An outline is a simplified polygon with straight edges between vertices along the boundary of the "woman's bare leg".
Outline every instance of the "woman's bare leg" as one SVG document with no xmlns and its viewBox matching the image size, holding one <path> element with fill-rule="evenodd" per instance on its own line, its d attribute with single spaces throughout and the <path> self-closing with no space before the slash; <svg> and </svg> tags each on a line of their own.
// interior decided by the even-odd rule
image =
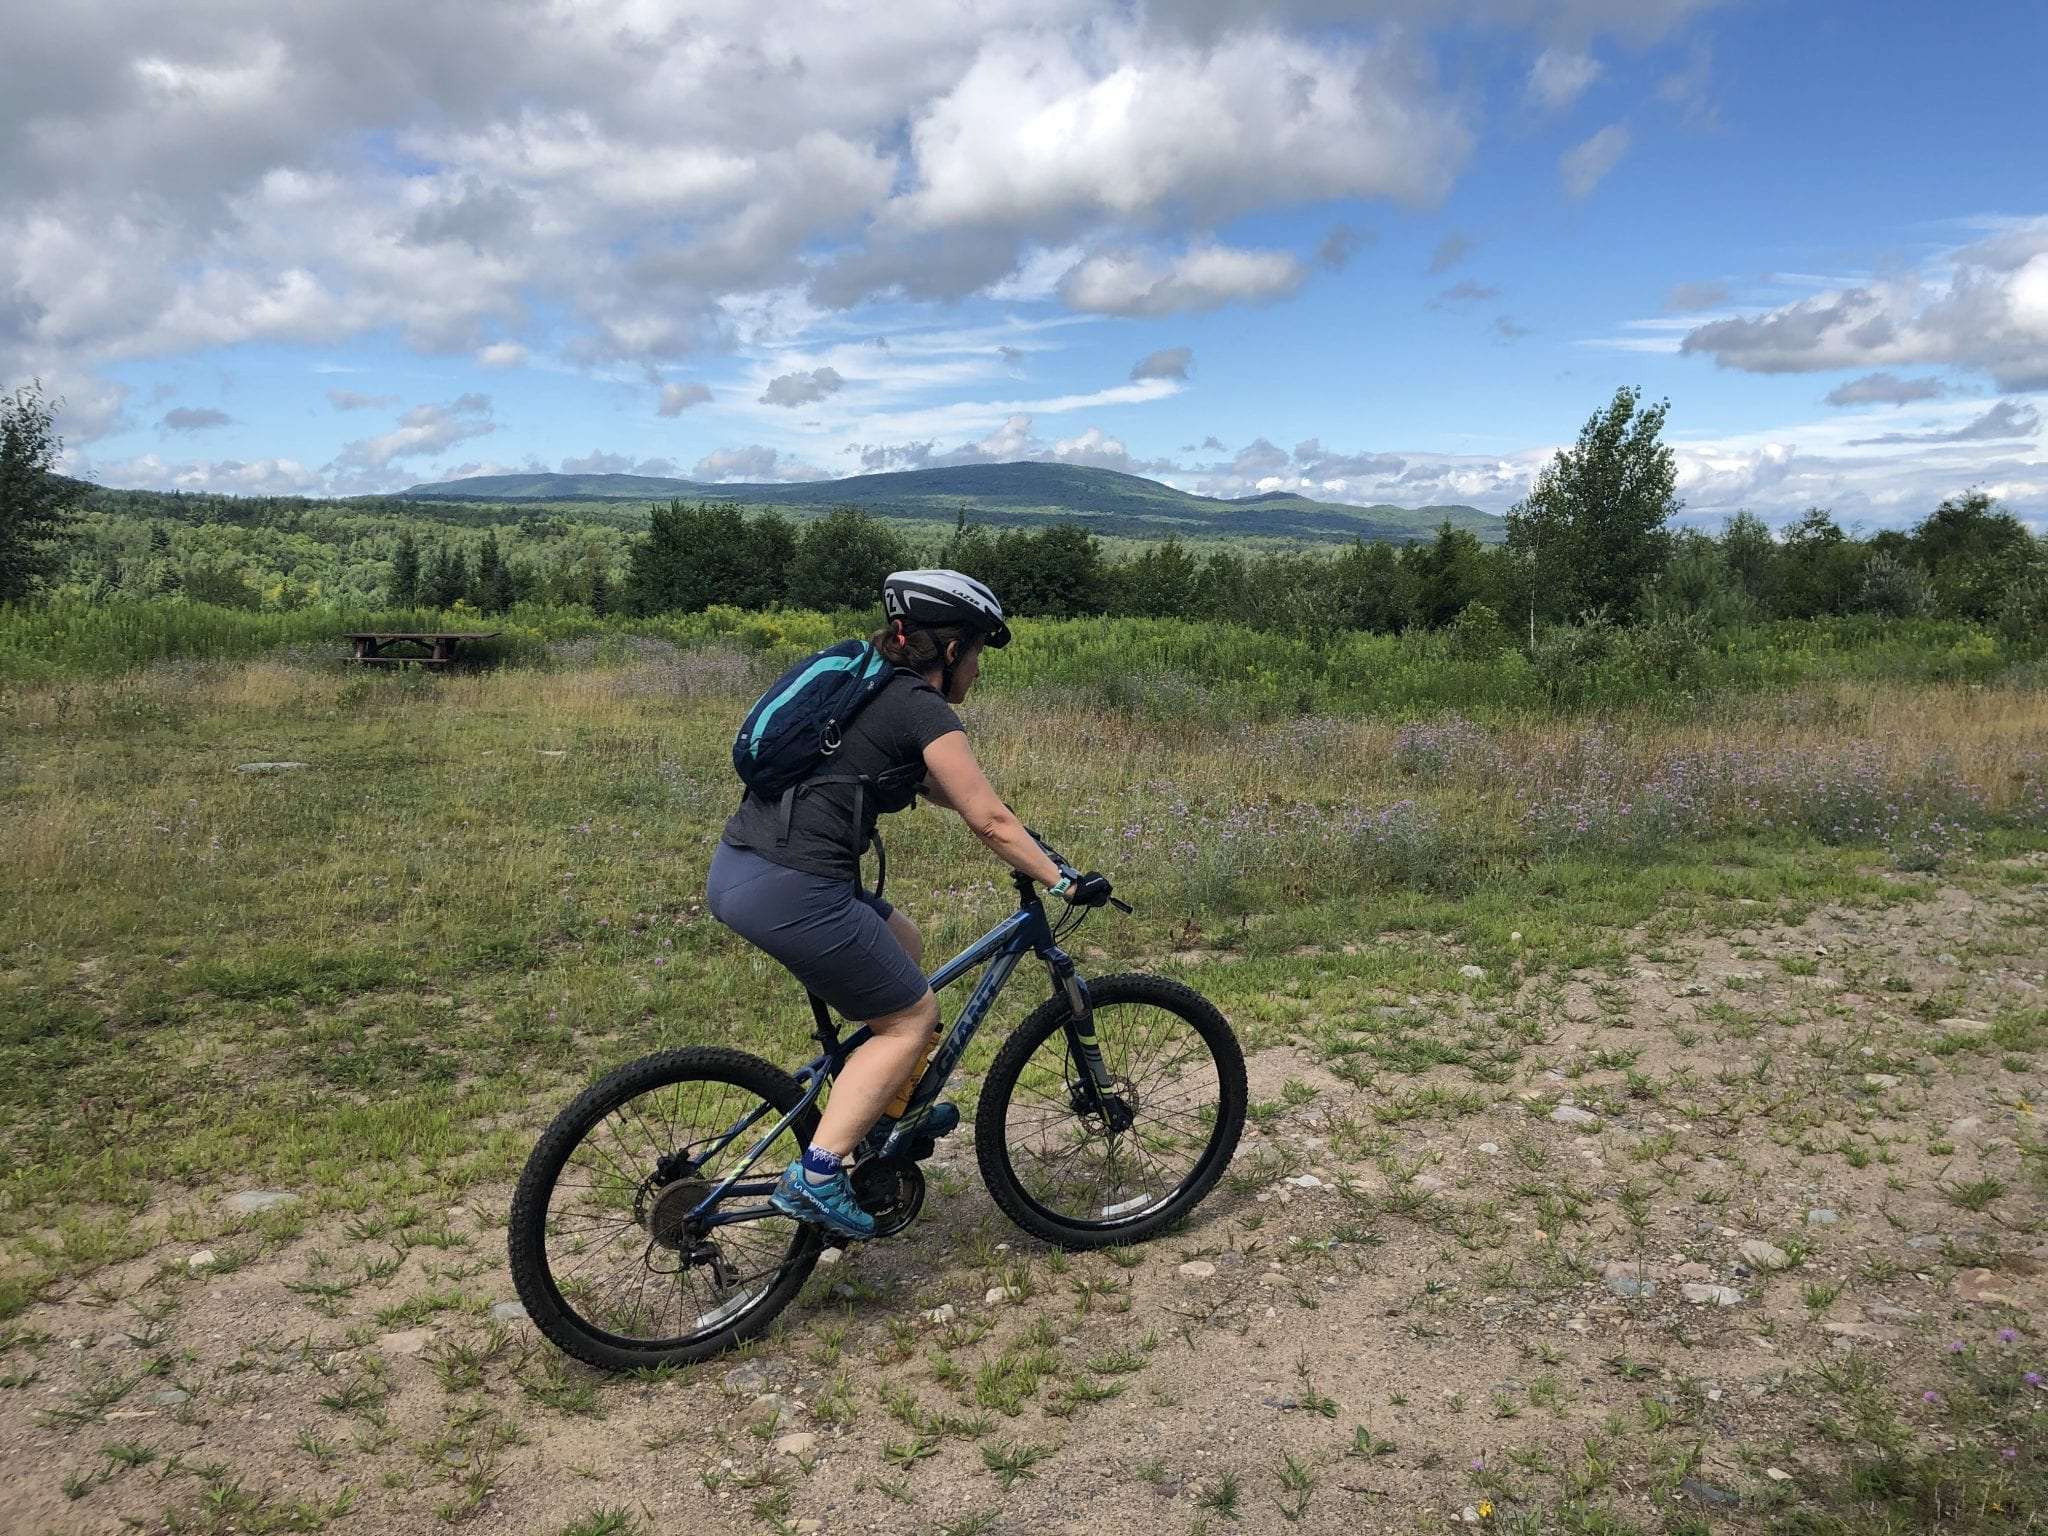
<svg viewBox="0 0 2048 1536">
<path fill-rule="evenodd" d="M 940 1019 L 936 997 L 928 988 L 921 999 L 908 1009 L 865 1022 L 873 1037 L 850 1057 L 834 1082 L 811 1145 L 845 1159 L 871 1128 L 911 1074 Z"/>
</svg>

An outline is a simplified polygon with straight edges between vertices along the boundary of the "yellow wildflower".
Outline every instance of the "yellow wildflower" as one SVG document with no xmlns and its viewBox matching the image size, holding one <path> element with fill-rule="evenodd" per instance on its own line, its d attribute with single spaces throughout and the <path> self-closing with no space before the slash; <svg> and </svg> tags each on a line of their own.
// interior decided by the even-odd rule
<svg viewBox="0 0 2048 1536">
<path fill-rule="evenodd" d="M 1493 1506 L 1489 1500 L 1481 1500 L 1477 1507 L 1477 1512 L 1481 1519 L 1490 1519 L 1493 1513 Z"/>
</svg>

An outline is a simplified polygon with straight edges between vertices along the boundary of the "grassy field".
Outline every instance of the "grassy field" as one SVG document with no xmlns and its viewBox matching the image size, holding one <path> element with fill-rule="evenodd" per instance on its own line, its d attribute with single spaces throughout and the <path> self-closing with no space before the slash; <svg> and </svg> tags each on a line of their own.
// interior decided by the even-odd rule
<svg viewBox="0 0 2048 1536">
<path fill-rule="evenodd" d="M 2048 1351 L 2040 1334 L 2048 1157 L 2035 1108 L 2048 1041 L 2048 696 L 1969 630 L 1784 631 L 1714 657 L 1681 689 L 1614 665 L 1606 697 L 1553 711 L 1526 677 L 1389 640 L 1318 652 L 1159 625 L 1033 625 L 991 669 L 969 721 L 993 780 L 1054 842 L 1116 875 L 1137 916 L 1093 918 L 1077 949 L 1091 970 L 1161 969 L 1221 1005 L 1252 1054 L 1255 1129 L 1227 1183 L 1181 1234 L 1129 1253 L 1066 1258 L 1003 1226 L 956 1152 L 912 1241 L 848 1255 L 744 1359 L 625 1381 L 569 1367 L 505 1309 L 504 1199 L 539 1125 L 596 1071 L 667 1044 L 716 1041 L 797 1060 L 807 1021 L 794 985 L 702 913 L 703 870 L 735 791 L 725 753 L 736 716 L 780 659 L 832 627 L 816 615 L 520 630 L 517 666 L 459 675 L 359 675 L 321 660 L 286 615 L 223 618 L 153 663 L 88 677 L 40 664 L 16 614 L 0 687 L 0 1494 L 7 1530 L 667 1531 L 1100 1529 L 1135 1508 L 1172 1531 L 1500 1528 L 1593 1531 L 2033 1529 L 2048 1521 Z M 1006 910 L 1001 872 L 948 817 L 924 810 L 892 822 L 890 894 L 949 952 Z M 1040 989 L 1025 973 L 965 1063 L 970 1084 Z M 1133 685 L 1111 659 L 1137 655 L 1158 675 Z"/>
</svg>

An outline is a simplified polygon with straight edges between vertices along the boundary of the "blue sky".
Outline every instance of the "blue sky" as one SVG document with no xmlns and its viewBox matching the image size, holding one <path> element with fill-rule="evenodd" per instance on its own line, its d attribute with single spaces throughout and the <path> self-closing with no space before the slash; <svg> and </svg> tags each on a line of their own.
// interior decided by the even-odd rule
<svg viewBox="0 0 2048 1536">
<path fill-rule="evenodd" d="M 1657 0 L 1406 0 L 1138 7 L 913 1 L 890 7 L 512 3 L 449 16 L 390 0 L 343 6 L 212 0 L 153 16 L 86 0 L 30 18 L 0 75 L 0 384 L 39 376 L 63 394 L 70 466 L 107 484 L 315 494 L 394 490 L 421 480 L 540 467 L 763 481 L 1031 457 L 1120 468 L 1220 496 L 1283 488 L 1334 500 L 1505 506 L 1618 385 L 1668 397 L 1689 519 L 1711 524 L 1742 506 L 1782 521 L 1816 502 L 1865 527 L 1907 523 L 1973 484 L 2048 527 L 2040 403 L 2048 379 L 2048 115 L 2038 111 L 2048 13 L 2033 5 L 1942 8 Z"/>
</svg>

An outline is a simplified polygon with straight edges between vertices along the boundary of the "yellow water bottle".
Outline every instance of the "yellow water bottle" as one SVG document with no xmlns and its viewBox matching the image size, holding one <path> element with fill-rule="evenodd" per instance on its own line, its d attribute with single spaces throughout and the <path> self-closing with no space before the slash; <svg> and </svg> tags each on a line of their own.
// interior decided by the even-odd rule
<svg viewBox="0 0 2048 1536">
<path fill-rule="evenodd" d="M 911 1096 L 920 1080 L 941 1037 L 941 1031 L 934 1028 L 918 1057 L 915 1065 L 899 1091 L 884 1110 L 884 1116 L 893 1121 L 900 1118 L 908 1107 Z"/>
</svg>

